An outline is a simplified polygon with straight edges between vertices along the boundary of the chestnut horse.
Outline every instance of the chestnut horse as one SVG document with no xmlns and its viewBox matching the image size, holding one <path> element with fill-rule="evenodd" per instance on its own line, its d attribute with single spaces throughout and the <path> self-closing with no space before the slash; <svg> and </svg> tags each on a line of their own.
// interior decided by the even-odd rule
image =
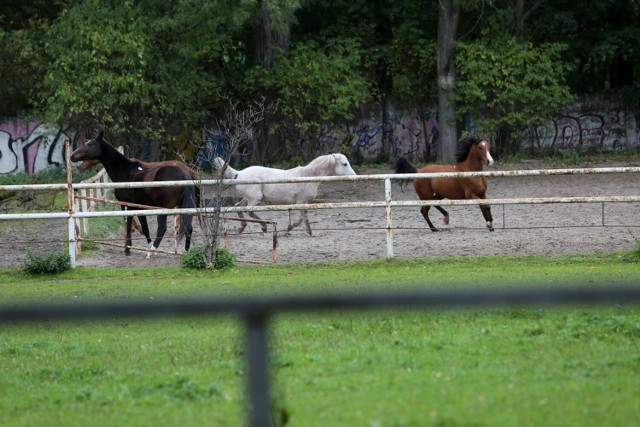
<svg viewBox="0 0 640 427">
<path fill-rule="evenodd" d="M 484 165 L 493 165 L 493 159 L 490 153 L 490 145 L 488 141 L 477 136 L 471 136 L 464 139 L 459 143 L 456 158 L 457 163 L 453 165 L 429 165 L 419 169 L 414 166 L 405 158 L 400 158 L 396 164 L 396 173 L 437 173 L 482 171 Z M 415 191 L 421 200 L 435 200 L 450 199 L 454 200 L 471 199 L 486 199 L 487 184 L 485 177 L 471 177 L 469 178 L 440 178 L 414 179 L 413 183 Z M 486 205 L 479 205 L 489 231 L 494 231 L 493 222 L 490 206 Z M 439 231 L 431 222 L 428 214 L 431 206 L 423 206 L 420 211 L 432 231 Z M 449 213 L 439 205 L 434 207 L 444 215 L 444 225 L 449 224 Z"/>
<path fill-rule="evenodd" d="M 161 181 L 191 180 L 190 176 L 179 167 L 173 166 L 145 167 L 140 161 L 128 159 L 106 140 L 101 132 L 98 136 L 73 152 L 71 156 L 71 161 L 97 160 L 103 164 L 112 182 Z M 196 208 L 196 185 L 183 187 L 131 188 L 119 188 L 113 191 L 118 201 L 164 208 Z M 178 236 L 178 240 L 186 236 L 185 250 L 189 250 L 191 239 L 192 229 L 192 215 L 181 215 L 182 219 Z M 156 239 L 151 245 L 151 249 L 157 249 L 166 231 L 166 215 L 158 215 L 158 227 Z M 132 217 L 128 215 L 126 228 L 127 238 L 124 254 L 129 255 L 131 244 L 131 229 Z M 148 242 L 151 243 L 145 216 L 140 216 L 140 222 Z M 147 259 L 152 254 L 148 252 Z"/>
</svg>

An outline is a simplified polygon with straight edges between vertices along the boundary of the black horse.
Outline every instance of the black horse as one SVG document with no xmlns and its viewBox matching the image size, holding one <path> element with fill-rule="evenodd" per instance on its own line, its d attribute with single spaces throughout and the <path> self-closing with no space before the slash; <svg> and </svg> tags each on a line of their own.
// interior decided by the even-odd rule
<svg viewBox="0 0 640 427">
<path fill-rule="evenodd" d="M 141 162 L 127 158 L 105 139 L 101 131 L 97 137 L 86 142 L 84 146 L 77 149 L 71 154 L 71 161 L 98 160 L 102 163 L 110 178 L 114 182 L 140 182 L 192 180 L 181 168 L 174 166 L 149 167 Z M 115 189 L 114 194 L 118 201 L 162 208 L 197 208 L 197 194 L 195 185 L 186 187 L 122 188 Z M 193 230 L 192 221 L 192 215 L 181 215 L 181 223 L 178 232 L 178 241 L 186 237 L 185 250 L 189 249 Z M 158 215 L 158 225 L 156 238 L 150 249 L 157 249 L 166 231 L 167 215 Z M 131 239 L 131 224 L 133 217 L 127 215 L 125 255 L 130 255 Z M 139 216 L 142 229 L 148 243 L 151 242 L 146 216 Z M 148 252 L 147 259 L 152 254 Z"/>
</svg>

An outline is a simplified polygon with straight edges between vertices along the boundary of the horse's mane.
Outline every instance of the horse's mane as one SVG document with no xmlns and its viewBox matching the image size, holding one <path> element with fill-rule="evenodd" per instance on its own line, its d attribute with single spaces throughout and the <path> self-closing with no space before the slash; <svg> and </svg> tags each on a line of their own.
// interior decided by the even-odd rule
<svg viewBox="0 0 640 427">
<path fill-rule="evenodd" d="M 464 162 L 466 159 L 472 146 L 482 140 L 476 135 L 472 135 L 465 138 L 458 144 L 456 155 L 456 161 L 459 163 Z"/>
<path fill-rule="evenodd" d="M 319 169 L 325 165 L 330 166 L 336 163 L 335 157 L 332 153 L 327 155 L 323 155 L 316 158 L 306 165 L 304 169 L 314 170 Z"/>
</svg>

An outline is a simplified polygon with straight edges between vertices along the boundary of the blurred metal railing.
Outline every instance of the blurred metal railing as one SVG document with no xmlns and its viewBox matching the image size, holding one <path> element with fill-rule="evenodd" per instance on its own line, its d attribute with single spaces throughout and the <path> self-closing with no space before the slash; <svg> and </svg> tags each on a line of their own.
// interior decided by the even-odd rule
<svg viewBox="0 0 640 427">
<path fill-rule="evenodd" d="M 244 320 L 247 370 L 247 424 L 253 427 L 270 427 L 272 422 L 268 334 L 269 320 L 274 314 L 286 312 L 300 312 L 336 310 L 375 310 L 387 308 L 406 309 L 519 306 L 635 304 L 640 303 L 640 284 L 635 283 L 623 286 L 604 287 L 541 289 L 508 289 L 438 290 L 388 293 L 384 292 L 324 294 L 285 296 L 267 296 L 153 301 L 114 302 L 75 304 L 0 305 L 0 323 L 42 322 L 55 320 L 66 321 L 81 319 L 111 319 L 115 317 L 153 317 L 215 315 L 238 315 Z"/>
</svg>

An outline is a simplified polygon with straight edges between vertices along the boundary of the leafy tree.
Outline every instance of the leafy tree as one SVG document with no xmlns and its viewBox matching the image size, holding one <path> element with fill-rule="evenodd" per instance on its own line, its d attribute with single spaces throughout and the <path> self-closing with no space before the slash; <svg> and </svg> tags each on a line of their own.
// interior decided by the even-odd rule
<svg viewBox="0 0 640 427">
<path fill-rule="evenodd" d="M 360 74 L 361 59 L 358 40 L 340 40 L 331 42 L 322 47 L 311 41 L 294 46 L 289 55 L 278 59 L 272 72 L 254 73 L 253 80 L 262 86 L 277 93 L 277 110 L 284 126 L 293 128 L 297 134 L 289 138 L 295 143 L 287 148 L 290 155 L 299 159 L 309 160 L 315 156 L 320 147 L 321 133 L 322 126 L 336 121 L 353 119 L 361 104 L 370 100 L 370 82 Z M 281 132 L 288 130 L 282 127 Z"/>
<path fill-rule="evenodd" d="M 613 90 L 631 97 L 636 105 L 640 89 L 640 2 L 624 0 L 587 0 L 580 2 L 565 0 L 557 0 L 552 2 L 546 2 L 540 8 L 536 9 L 528 20 L 529 24 L 525 33 L 526 39 L 537 45 L 552 42 L 559 42 L 568 45 L 564 57 L 565 61 L 573 63 L 573 67 L 568 76 L 568 82 L 575 93 L 601 93 Z"/>
<path fill-rule="evenodd" d="M 239 55 L 235 55 L 233 35 L 250 16 L 241 9 L 210 2 L 191 0 L 173 1 L 169 0 L 132 2 L 85 0 L 64 11 L 46 33 L 46 41 L 32 47 L 35 52 L 31 67 L 43 79 L 32 95 L 47 122 L 68 124 L 82 131 L 92 132 L 99 128 L 134 143 L 140 134 L 155 141 L 166 140 L 168 131 L 175 132 L 185 129 L 199 129 L 211 108 L 215 93 L 225 87 L 224 71 L 237 65 Z M 159 147 L 155 146 L 153 158 L 158 158 Z"/>
<path fill-rule="evenodd" d="M 498 154 L 505 153 L 514 154 L 518 147 L 517 143 L 523 130 L 530 124 L 543 122 L 555 116 L 562 106 L 570 103 L 573 97 L 564 80 L 568 66 L 562 59 L 562 55 L 567 46 L 555 43 L 535 47 L 530 43 L 519 43 L 512 37 L 504 35 L 500 41 L 496 40 L 489 44 L 473 43 L 460 43 L 457 48 L 459 75 L 456 96 L 459 117 L 466 112 L 471 113 L 477 127 L 496 134 L 496 150 Z"/>
<path fill-rule="evenodd" d="M 28 91 L 39 82 L 39 74 L 30 72 L 27 64 L 34 52 L 31 46 L 36 42 L 44 40 L 43 34 L 48 27 L 50 22 L 54 20 L 68 2 L 63 0 L 24 0 L 20 1 L 7 1 L 0 3 L 0 116 L 14 116 L 29 113 L 32 106 Z"/>
</svg>

